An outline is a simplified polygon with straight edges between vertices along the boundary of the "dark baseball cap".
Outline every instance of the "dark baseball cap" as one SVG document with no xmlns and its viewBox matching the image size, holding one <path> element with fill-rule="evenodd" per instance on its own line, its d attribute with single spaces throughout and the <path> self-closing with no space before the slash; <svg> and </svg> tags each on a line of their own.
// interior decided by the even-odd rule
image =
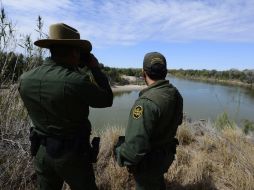
<svg viewBox="0 0 254 190">
<path fill-rule="evenodd" d="M 143 69 L 146 71 L 150 71 L 153 67 L 153 65 L 160 65 L 160 67 L 166 69 L 167 65 L 165 57 L 160 53 L 158 52 L 149 52 L 151 53 L 147 53 L 144 57 L 143 64 Z"/>
</svg>

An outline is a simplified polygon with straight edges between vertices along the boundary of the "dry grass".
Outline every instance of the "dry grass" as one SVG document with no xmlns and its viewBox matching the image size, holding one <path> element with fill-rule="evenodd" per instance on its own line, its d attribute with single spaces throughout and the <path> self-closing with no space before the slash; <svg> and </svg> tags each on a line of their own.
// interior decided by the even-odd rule
<svg viewBox="0 0 254 190">
<path fill-rule="evenodd" d="M 195 123 L 185 123 L 181 126 L 179 128 L 177 136 L 179 139 L 180 144 L 177 150 L 176 160 L 174 161 L 167 174 L 165 174 L 168 189 L 181 190 L 195 190 L 200 189 L 209 190 L 213 190 L 217 189 L 222 190 L 254 190 L 254 143 L 243 134 L 241 130 L 227 127 L 219 131 L 213 127 L 211 123 L 207 122 L 197 122 Z M 125 168 L 118 167 L 112 156 L 112 147 L 118 136 L 124 132 L 116 128 L 106 130 L 102 135 L 103 144 L 101 148 L 101 152 L 99 158 L 96 169 L 97 175 L 97 183 L 101 189 L 134 189 L 134 182 L 131 176 L 129 176 Z"/>
<path fill-rule="evenodd" d="M 123 135 L 124 132 L 123 129 L 115 128 L 108 128 L 106 131 L 102 132 L 101 137 L 102 138 L 99 156 L 98 157 L 98 161 L 95 168 L 97 184 L 100 190 L 101 189 L 130 189 L 131 186 L 133 186 L 133 183 L 126 169 L 127 168 L 120 168 L 116 163 L 113 157 L 113 148 L 117 141 L 119 135 Z"/>
<path fill-rule="evenodd" d="M 244 190 L 249 190 L 254 189 L 254 144 L 249 140 L 246 137 L 240 129 L 226 128 L 222 129 L 222 131 L 218 131 L 213 128 L 207 123 L 195 123 L 189 124 L 189 134 L 195 134 L 195 140 L 186 145 L 181 145 L 178 147 L 176 159 L 167 174 L 166 177 L 168 181 L 168 186 L 174 189 L 203 189 Z M 185 126 L 185 124 L 178 129 L 178 138 L 181 139 L 182 131 Z M 184 134 L 186 140 L 186 132 Z M 193 137 L 192 135 L 189 139 Z"/>
<path fill-rule="evenodd" d="M 212 190 L 216 189 L 223 190 L 254 190 L 254 142 L 253 137 L 248 137 L 238 128 L 232 128 L 227 125 L 216 128 L 213 123 L 207 122 L 194 122 L 190 123 L 186 121 L 179 127 L 177 135 L 180 143 L 177 149 L 176 159 L 165 176 L 168 189 L 179 190 L 194 190 L 199 189 Z M 0 127 L 0 189 L 6 190 L 13 189 L 35 189 L 35 178 L 33 170 L 32 161 L 29 155 L 29 151 L 28 132 L 31 125 L 29 120 L 17 93 L 17 86 L 13 86 L 8 93 L 0 95 L 0 110 L 1 114 Z M 124 135 L 124 129 L 109 128 L 100 134 L 101 138 L 101 144 L 98 162 L 94 165 L 97 185 L 102 190 L 111 190 L 134 189 L 134 182 L 132 176 L 130 176 L 125 168 L 120 168 L 113 159 L 113 147 L 119 135 Z M 66 185 L 64 189 L 69 189 Z"/>
<path fill-rule="evenodd" d="M 31 181 L 33 181 L 32 161 L 29 155 L 29 146 L 28 135 L 30 126 L 30 122 L 24 109 L 21 101 L 18 95 L 17 86 L 12 86 L 8 91 L 0 95 L 0 154 L 0 189 L 31 189 Z"/>
</svg>

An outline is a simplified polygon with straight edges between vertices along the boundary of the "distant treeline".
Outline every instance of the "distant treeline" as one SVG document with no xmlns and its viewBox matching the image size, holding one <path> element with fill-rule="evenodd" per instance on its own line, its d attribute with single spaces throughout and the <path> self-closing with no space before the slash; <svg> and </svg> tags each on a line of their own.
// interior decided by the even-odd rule
<svg viewBox="0 0 254 190">
<path fill-rule="evenodd" d="M 22 73 L 32 68 L 37 65 L 43 64 L 43 59 L 41 55 L 37 53 L 36 55 L 30 55 L 28 56 L 21 53 L 8 52 L 2 52 L 0 49 L 0 84 L 11 83 L 15 83 L 18 79 Z M 224 81 L 241 82 L 252 86 L 254 82 L 254 70 L 245 70 L 241 71 L 234 69 L 229 70 L 225 71 L 209 70 L 191 70 L 193 69 L 185 70 L 181 69 L 175 70 L 177 69 L 172 69 L 167 72 L 171 75 L 178 77 L 186 78 L 191 79 L 212 80 L 219 81 L 219 80 Z M 103 64 L 101 64 L 101 68 L 106 74 L 109 78 L 112 84 L 118 84 L 122 85 L 129 84 L 128 80 L 122 77 L 124 75 L 137 77 L 138 80 L 142 75 L 142 68 L 114 68 L 106 66 Z"/>
<path fill-rule="evenodd" d="M 39 56 L 26 56 L 20 53 L 20 54 L 12 52 L 7 53 L 0 50 L 0 86 L 17 82 L 17 81 L 22 73 L 36 66 L 36 65 L 40 65 L 43 63 L 43 59 Z M 124 75 L 129 76 L 134 76 L 138 78 L 140 78 L 141 74 L 141 69 L 123 68 L 113 68 L 106 66 L 103 65 L 105 64 L 100 64 L 102 69 L 106 74 L 109 78 L 112 84 L 117 84 L 122 85 L 129 84 L 128 80 L 123 78 L 122 76 Z"/>
<path fill-rule="evenodd" d="M 141 69 L 131 68 L 113 68 L 106 66 L 102 66 L 102 70 L 104 71 L 109 78 L 112 84 L 114 84 L 125 85 L 130 83 L 131 82 L 121 76 L 127 75 L 125 76 L 132 76 L 137 77 L 137 81 L 141 76 L 142 75 L 142 71 Z"/>
<path fill-rule="evenodd" d="M 41 57 L 29 57 L 22 55 L 24 54 L 19 54 L 12 52 L 7 53 L 5 52 L 1 52 L 0 50 L 0 85 L 2 84 L 15 83 L 18 79 L 22 73 L 36 66 L 42 64 L 43 60 Z"/>
<path fill-rule="evenodd" d="M 254 81 L 254 70 L 247 70 L 240 71 L 236 69 L 231 69 L 226 71 L 208 70 L 191 70 L 193 69 L 185 70 L 181 69 L 177 70 L 173 69 L 171 70 L 169 70 L 169 75 L 170 74 L 177 77 L 182 77 L 190 79 L 204 79 L 222 81 L 240 82 L 243 83 L 248 84 L 251 86 L 253 85 Z"/>
</svg>

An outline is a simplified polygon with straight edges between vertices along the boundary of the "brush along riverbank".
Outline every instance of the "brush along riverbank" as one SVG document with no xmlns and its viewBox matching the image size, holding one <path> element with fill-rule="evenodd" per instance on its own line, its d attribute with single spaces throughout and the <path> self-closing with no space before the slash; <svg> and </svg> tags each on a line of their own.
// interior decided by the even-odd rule
<svg viewBox="0 0 254 190">
<path fill-rule="evenodd" d="M 189 123 L 185 121 L 179 128 L 177 134 L 180 144 L 177 149 L 176 159 L 171 166 L 165 176 L 168 189 L 181 190 L 185 189 L 196 190 L 213 190 L 217 189 L 222 190 L 250 190 L 254 189 L 254 160 L 253 156 L 254 150 L 254 139 L 245 135 L 239 128 L 233 128 L 226 125 L 219 129 L 215 127 L 213 123 L 202 121 Z M 134 182 L 132 176 L 128 174 L 127 169 L 118 167 L 113 158 L 112 152 L 113 146 L 120 134 L 123 134 L 123 130 L 115 128 L 111 128 L 106 130 L 101 136 L 102 140 L 101 148 L 98 161 L 95 168 L 97 180 L 97 183 L 100 189 L 134 189 Z"/>
</svg>

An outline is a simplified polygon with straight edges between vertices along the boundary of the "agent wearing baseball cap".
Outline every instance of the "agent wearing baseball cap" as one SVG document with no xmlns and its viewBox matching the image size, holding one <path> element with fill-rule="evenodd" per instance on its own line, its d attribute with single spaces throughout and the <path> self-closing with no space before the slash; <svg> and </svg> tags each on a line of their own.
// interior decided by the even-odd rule
<svg viewBox="0 0 254 190">
<path fill-rule="evenodd" d="M 165 57 L 161 54 L 157 52 L 152 52 L 145 55 L 143 63 L 143 73 L 144 79 L 148 87 L 140 92 L 139 97 L 134 104 L 131 110 L 125 136 L 125 142 L 116 148 L 116 157 L 117 161 L 120 166 L 127 166 L 129 172 L 133 174 L 136 184 L 136 190 L 164 190 L 166 187 L 163 174 L 166 172 L 173 161 L 176 152 L 176 148 L 178 141 L 175 137 L 178 126 L 182 123 L 183 111 L 183 101 L 182 97 L 177 89 L 165 79 L 167 74 L 167 65 Z"/>
<path fill-rule="evenodd" d="M 88 189 L 91 190 L 97 189 L 93 170 L 92 163 L 96 161 L 96 155 L 92 154 L 99 151 L 90 146 L 91 125 L 88 119 L 89 111 L 89 106 L 99 108 L 108 107 L 112 106 L 113 96 L 107 77 L 101 71 L 98 65 L 98 60 L 91 54 L 92 46 L 89 41 L 80 39 L 80 35 L 77 30 L 63 23 L 58 23 L 50 26 L 49 31 L 49 39 L 37 40 L 34 44 L 42 48 L 48 48 L 51 53 L 51 57 L 45 60 L 45 63 L 21 75 L 19 91 L 22 99 L 34 126 L 31 131 L 30 137 L 31 143 L 31 152 L 34 157 L 35 170 L 37 175 L 38 185 L 38 189 L 43 190 L 61 190 L 64 182 L 68 184 L 71 189 L 80 190 Z M 79 68 L 80 65 L 86 65 L 91 71 L 97 84 L 91 82 L 88 76 L 80 73 Z"/>
</svg>

